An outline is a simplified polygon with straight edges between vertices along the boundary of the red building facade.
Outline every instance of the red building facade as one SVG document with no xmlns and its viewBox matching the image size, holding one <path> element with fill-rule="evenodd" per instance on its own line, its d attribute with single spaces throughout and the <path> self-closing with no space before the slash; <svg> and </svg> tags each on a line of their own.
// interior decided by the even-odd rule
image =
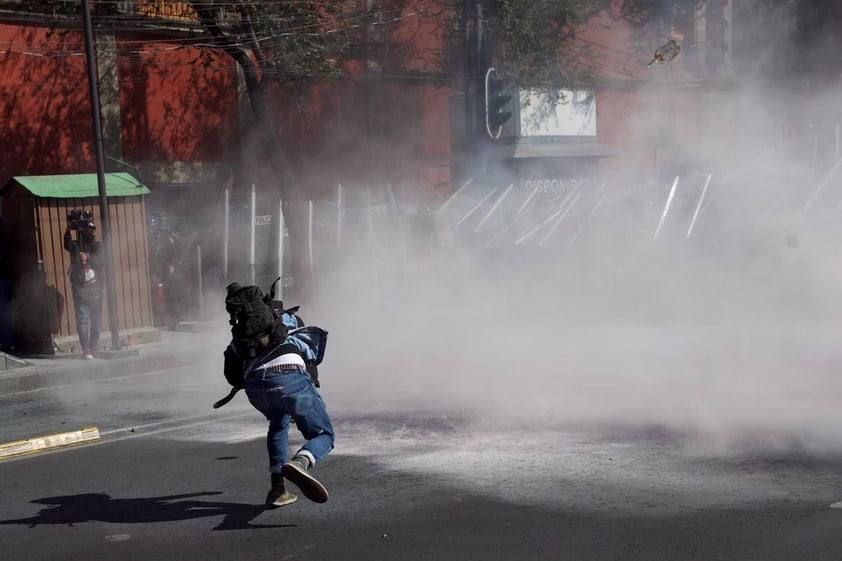
<svg viewBox="0 0 842 561">
<path fill-rule="evenodd" d="M 670 37 L 646 37 L 612 11 L 606 12 L 583 27 L 576 46 L 593 70 L 594 127 L 586 149 L 575 142 L 573 151 L 561 141 L 550 152 L 510 154 L 487 139 L 481 151 L 461 148 L 454 97 L 463 94 L 464 81 L 442 72 L 442 60 L 456 65 L 442 35 L 451 16 L 436 0 L 429 0 L 426 10 L 393 10 L 390 25 L 370 30 L 367 58 L 346 63 L 346 78 L 307 85 L 295 92 L 275 84 L 269 95 L 274 127 L 305 193 L 315 201 L 335 198 L 338 186 L 389 186 L 399 200 L 440 200 L 476 174 L 475 165 L 481 159 L 485 174 L 503 173 L 507 182 L 558 181 L 560 185 L 582 180 L 610 181 L 617 177 L 639 181 L 664 181 L 694 153 L 704 134 L 704 85 L 692 63 L 700 58 L 698 29 L 671 30 L 681 44 L 693 45 L 667 64 L 648 65 L 653 49 Z M 277 191 L 268 164 L 261 160 L 248 132 L 252 117 L 245 89 L 232 58 L 204 47 L 186 34 L 100 29 L 96 33 L 99 82 L 107 172 L 129 172 L 150 189 L 146 211 L 170 216 L 169 227 L 182 229 L 190 242 L 184 257 L 190 261 L 198 243 L 219 247 L 219 214 L 226 202 L 225 188 L 240 189 L 253 183 L 269 200 Z M 79 22 L 55 27 L 5 11 L 0 14 L 0 185 L 13 176 L 94 172 L 95 162 L 83 37 Z M 173 9 L 153 15 L 178 21 L 192 17 L 186 4 L 155 2 Z M 216 257 L 205 252 L 205 265 L 215 266 Z"/>
<path fill-rule="evenodd" d="M 280 89 L 271 95 L 279 137 L 308 189 L 317 197 L 339 184 L 370 183 L 373 169 L 391 183 L 415 183 L 415 188 L 423 190 L 450 183 L 448 164 L 452 161 L 448 97 L 457 93 L 453 83 L 434 73 L 444 49 L 440 21 L 430 21 L 431 16 L 407 11 L 391 26 L 388 39 L 392 44 L 389 55 L 348 65 L 349 78 L 308 87 L 304 92 L 291 93 Z M 146 171 L 145 181 L 152 184 L 221 184 L 238 166 L 244 149 L 242 123 L 249 111 L 232 59 L 200 49 L 183 40 L 138 33 L 97 34 L 108 166 L 119 171 L 118 159 Z M 36 174 L 91 171 L 94 166 L 83 36 L 78 30 L 56 29 L 29 23 L 0 23 L 1 106 L 4 116 L 0 142 L 4 148 L 0 168 L 0 180 L 23 172 Z M 654 165 L 657 146 L 642 137 L 653 119 L 648 107 L 655 107 L 656 119 L 671 139 L 665 144 L 692 143 L 697 136 L 698 88 L 693 88 L 680 57 L 668 67 L 647 68 L 649 48 L 662 39 L 634 40 L 634 29 L 607 13 L 580 34 L 581 49 L 593 52 L 599 143 L 617 148 L 618 154 L 640 166 Z M 608 167 L 620 165 L 615 157 Z M 449 16 L 436 11 L 436 18 Z"/>
</svg>

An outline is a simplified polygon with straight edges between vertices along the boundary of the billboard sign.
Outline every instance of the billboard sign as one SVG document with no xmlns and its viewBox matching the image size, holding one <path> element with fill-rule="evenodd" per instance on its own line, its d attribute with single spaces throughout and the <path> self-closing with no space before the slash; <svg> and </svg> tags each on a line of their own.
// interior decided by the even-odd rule
<svg viewBox="0 0 842 561">
<path fill-rule="evenodd" d="M 594 90 L 584 90 L 553 89 L 549 90 L 520 90 L 519 128 L 521 137 L 539 137 L 572 136 L 597 137 L 596 119 L 596 98 Z"/>
</svg>

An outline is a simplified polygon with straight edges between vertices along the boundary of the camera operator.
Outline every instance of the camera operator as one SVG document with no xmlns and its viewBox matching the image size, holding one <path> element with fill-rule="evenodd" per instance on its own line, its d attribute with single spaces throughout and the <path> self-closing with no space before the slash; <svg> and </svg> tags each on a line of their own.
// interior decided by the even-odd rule
<svg viewBox="0 0 842 561">
<path fill-rule="evenodd" d="M 73 295 L 77 331 L 84 358 L 93 359 L 93 351 L 98 348 L 100 333 L 105 266 L 101 242 L 95 240 L 96 227 L 92 220 L 93 212 L 74 209 L 67 214 L 68 223 L 64 236 L 64 247 L 71 255 L 70 278 Z M 73 239 L 70 231 L 77 231 L 77 239 Z"/>
</svg>

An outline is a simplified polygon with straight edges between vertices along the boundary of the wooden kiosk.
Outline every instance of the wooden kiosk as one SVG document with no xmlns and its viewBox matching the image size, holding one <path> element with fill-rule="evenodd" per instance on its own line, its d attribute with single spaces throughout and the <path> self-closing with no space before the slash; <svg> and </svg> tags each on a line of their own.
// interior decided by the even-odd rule
<svg viewBox="0 0 842 561">
<path fill-rule="evenodd" d="M 67 223 L 67 214 L 72 208 L 92 211 L 95 225 L 101 224 L 97 174 L 86 174 L 12 177 L 0 190 L 5 248 L 4 258 L 10 287 L 9 309 L 15 350 L 29 353 L 50 354 L 55 352 L 55 338 L 76 335 L 75 316 L 68 273 L 70 264 L 68 252 L 63 248 L 63 237 Z M 118 323 L 121 330 L 152 326 L 152 320 L 148 266 L 145 197 L 151 191 L 127 173 L 106 173 L 105 178 L 108 201 Z M 102 322 L 102 344 L 110 342 L 107 302 L 105 298 Z M 97 239 L 102 240 L 102 233 L 98 230 Z"/>
</svg>

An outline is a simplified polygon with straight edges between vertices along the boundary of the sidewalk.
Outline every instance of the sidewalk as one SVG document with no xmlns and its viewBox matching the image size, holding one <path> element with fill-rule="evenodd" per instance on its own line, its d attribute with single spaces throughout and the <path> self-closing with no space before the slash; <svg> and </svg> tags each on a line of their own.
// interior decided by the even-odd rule
<svg viewBox="0 0 842 561">
<path fill-rule="evenodd" d="M 161 331 L 161 340 L 137 345 L 121 351 L 97 354 L 102 358 L 87 360 L 78 354 L 61 354 L 33 357 L 12 355 L 9 359 L 17 364 L 21 362 L 26 364 L 0 372 L 0 396 L 87 381 L 201 364 L 213 364 L 215 357 L 221 368 L 222 360 L 222 348 L 214 345 L 208 341 L 208 333 L 201 330 L 189 331 Z"/>
</svg>

